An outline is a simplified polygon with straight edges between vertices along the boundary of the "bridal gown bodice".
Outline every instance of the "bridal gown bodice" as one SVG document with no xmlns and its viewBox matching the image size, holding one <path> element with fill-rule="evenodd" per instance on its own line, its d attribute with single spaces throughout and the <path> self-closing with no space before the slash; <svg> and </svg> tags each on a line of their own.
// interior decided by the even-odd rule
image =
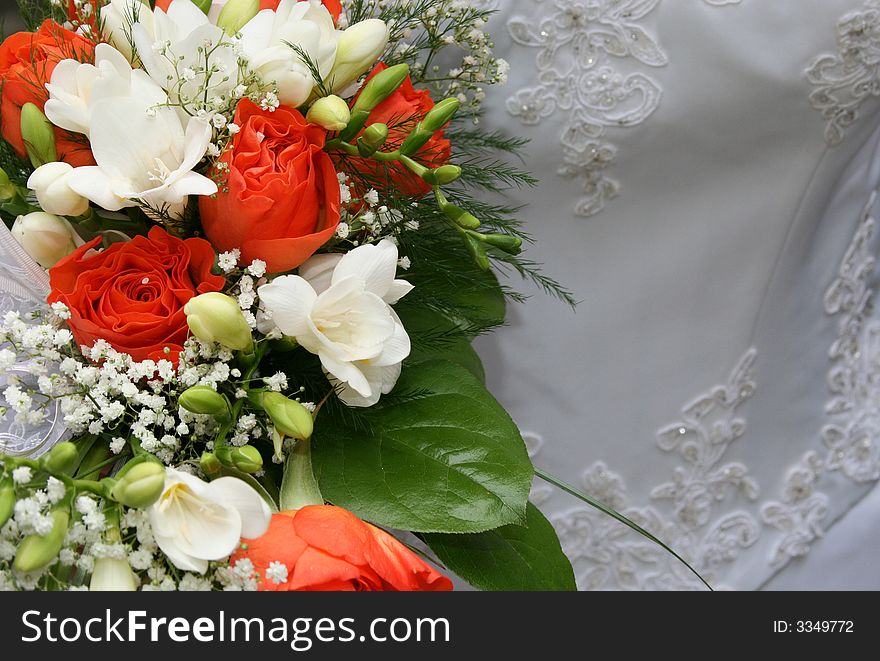
<svg viewBox="0 0 880 661">
<path fill-rule="evenodd" d="M 605 500 L 670 543 L 715 585 L 747 590 L 762 587 L 880 587 L 869 533 L 880 524 L 880 499 L 870 493 L 880 475 L 880 323 L 874 315 L 880 198 L 880 0 L 482 0 L 500 10 L 491 23 L 497 54 L 511 63 L 509 84 L 488 93 L 486 125 L 530 138 L 526 163 L 542 180 L 538 188 L 511 192 L 537 244 L 527 254 L 575 293 L 577 312 L 542 294 L 510 310 L 510 325 L 477 345 L 487 364 L 491 388 L 517 419 L 537 464 Z M 660 549 L 565 495 L 537 484 L 532 496 L 555 523 L 582 588 L 675 588 L 696 586 L 695 579 Z"/>
</svg>

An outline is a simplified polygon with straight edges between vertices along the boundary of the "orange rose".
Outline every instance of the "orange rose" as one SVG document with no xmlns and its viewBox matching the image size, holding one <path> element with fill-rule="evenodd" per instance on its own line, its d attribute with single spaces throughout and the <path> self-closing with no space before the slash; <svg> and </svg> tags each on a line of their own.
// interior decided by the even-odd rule
<svg viewBox="0 0 880 661">
<path fill-rule="evenodd" d="M 337 21 L 342 11 L 341 0 L 322 0 L 322 4 L 326 7 L 335 21 Z M 275 11 L 282 0 L 260 0 L 260 11 L 268 9 Z M 155 7 L 167 12 L 173 0 L 156 0 Z M 72 6 L 73 0 L 68 0 Z"/>
<path fill-rule="evenodd" d="M 390 127 L 387 145 L 383 149 L 390 151 L 400 146 L 419 120 L 425 116 L 435 105 L 428 90 L 416 90 L 408 75 L 402 85 L 371 112 L 366 124 L 383 123 Z M 415 197 L 423 196 L 431 191 L 431 187 L 404 166 L 398 163 L 382 164 L 370 159 L 346 158 L 344 162 L 348 168 L 365 174 L 381 182 L 388 178 L 392 187 L 404 195 Z M 451 142 L 444 138 L 444 130 L 439 130 L 414 156 L 417 161 L 429 168 L 439 167 L 448 163 L 451 158 Z M 389 67 L 380 61 L 367 78 L 367 81 Z"/>
<path fill-rule="evenodd" d="M 200 197 L 201 220 L 206 236 L 221 251 L 240 248 L 242 263 L 247 264 L 256 259 L 265 260 L 269 272 L 287 271 L 300 265 L 333 236 L 340 219 L 340 195 L 338 179 L 331 158 L 323 149 L 326 137 L 325 129 L 308 123 L 298 110 L 282 106 L 271 112 L 262 110 L 246 98 L 239 103 L 234 121 L 241 128 L 220 161 L 228 166 L 226 189 L 213 197 Z"/>
<path fill-rule="evenodd" d="M 47 19 L 36 32 L 19 32 L 8 37 L 0 46 L 0 83 L 2 87 L 2 102 L 0 106 L 0 131 L 3 137 L 23 159 L 27 157 L 21 131 L 21 108 L 27 102 L 33 103 L 42 109 L 49 96 L 44 84 L 49 81 L 56 65 L 62 60 L 69 58 L 85 61 L 93 60 L 95 44 Z M 56 127 L 56 146 L 58 158 L 74 166 L 95 165 L 86 137 L 73 135 Z"/>
<path fill-rule="evenodd" d="M 267 533 L 255 540 L 245 540 L 246 550 L 240 549 L 231 558 L 232 563 L 242 558 L 250 558 L 260 577 L 258 590 L 279 591 L 447 591 L 452 589 L 452 581 L 437 572 L 389 534 L 361 520 L 343 508 L 321 504 L 273 515 Z M 266 571 L 272 562 L 281 562 L 287 567 L 287 581 L 279 583 L 266 578 Z"/>
<path fill-rule="evenodd" d="M 196 238 L 184 240 L 172 236 L 159 227 L 153 227 L 147 237 L 137 236 L 129 242 L 116 243 L 101 252 L 93 251 L 101 241 L 100 237 L 80 247 L 49 270 L 51 290 L 48 300 L 49 304 L 60 301 L 68 307 L 71 315 L 68 323 L 78 343 L 89 346 L 99 339 L 105 340 L 118 351 L 129 354 L 137 361 L 166 359 L 176 363 L 188 334 L 184 305 L 197 294 L 222 290 L 226 279 L 211 273 L 215 256 L 209 242 Z"/>
</svg>

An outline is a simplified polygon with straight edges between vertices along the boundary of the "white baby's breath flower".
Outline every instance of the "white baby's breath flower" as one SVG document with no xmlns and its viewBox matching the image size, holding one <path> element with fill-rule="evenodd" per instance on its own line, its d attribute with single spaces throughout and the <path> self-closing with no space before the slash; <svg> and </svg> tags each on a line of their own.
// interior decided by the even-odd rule
<svg viewBox="0 0 880 661">
<path fill-rule="evenodd" d="M 273 582 L 273 583 L 278 584 L 286 583 L 288 579 L 288 569 L 286 565 L 279 561 L 272 561 L 268 566 L 265 572 L 265 577 Z"/>
<path fill-rule="evenodd" d="M 224 252 L 218 256 L 218 265 L 223 271 L 228 273 L 234 270 L 237 266 L 240 256 L 240 251 L 237 249 L 233 249 L 232 251 Z"/>
<path fill-rule="evenodd" d="M 263 277 L 266 273 L 267 264 L 263 260 L 255 259 L 247 269 L 248 273 L 252 276 L 258 278 Z"/>
<path fill-rule="evenodd" d="M 26 484 L 31 481 L 33 474 L 32 468 L 25 466 L 21 466 L 12 470 L 12 475 L 14 483 L 19 485 Z"/>
<path fill-rule="evenodd" d="M 60 501 L 65 496 L 67 489 L 63 482 L 55 478 L 50 476 L 47 481 L 46 491 L 50 502 L 54 504 Z"/>
</svg>

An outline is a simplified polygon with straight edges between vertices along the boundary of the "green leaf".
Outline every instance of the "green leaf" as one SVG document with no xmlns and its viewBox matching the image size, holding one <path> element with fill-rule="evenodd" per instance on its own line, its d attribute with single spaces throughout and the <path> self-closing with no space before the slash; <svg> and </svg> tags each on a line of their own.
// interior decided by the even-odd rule
<svg viewBox="0 0 880 661">
<path fill-rule="evenodd" d="M 323 413 L 318 418 L 313 439 L 313 459 L 322 494 L 330 501 L 380 525 L 419 532 L 481 532 L 507 524 L 525 522 L 526 506 L 533 470 L 518 428 L 477 378 L 461 366 L 445 360 L 433 360 L 406 368 L 388 402 L 359 412 L 357 429 L 346 425 L 340 418 Z"/>
<path fill-rule="evenodd" d="M 555 530 L 538 509 L 530 503 L 527 510 L 527 526 L 509 525 L 483 533 L 458 535 L 448 534 L 427 534 L 422 536 L 444 565 L 474 586 L 482 590 L 509 591 L 571 591 L 577 589 L 571 564 L 563 552 Z"/>
</svg>

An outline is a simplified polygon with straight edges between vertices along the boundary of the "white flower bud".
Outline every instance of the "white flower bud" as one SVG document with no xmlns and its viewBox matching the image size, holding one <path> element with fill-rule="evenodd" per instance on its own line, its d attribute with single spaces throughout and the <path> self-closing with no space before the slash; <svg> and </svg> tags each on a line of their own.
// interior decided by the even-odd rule
<svg viewBox="0 0 880 661">
<path fill-rule="evenodd" d="M 32 258 L 44 268 L 51 268 L 61 259 L 70 253 L 83 243 L 71 225 L 67 220 L 51 214 L 42 212 L 34 212 L 17 218 L 11 230 L 12 235 Z"/>
<path fill-rule="evenodd" d="M 153 19 L 153 13 L 147 0 L 111 0 L 100 9 L 100 24 L 102 32 L 106 40 L 130 60 L 133 58 L 132 35 L 131 31 L 133 23 L 141 23 L 151 36 L 154 32 Z"/>
<path fill-rule="evenodd" d="M 96 559 L 89 587 L 89 591 L 136 591 L 138 582 L 127 560 L 107 557 Z"/>
<path fill-rule="evenodd" d="M 51 162 L 41 166 L 34 171 L 28 180 L 27 184 L 28 188 L 35 191 L 37 199 L 42 209 L 48 213 L 67 216 L 79 216 L 87 211 L 89 204 L 88 200 L 71 189 L 69 185 L 70 177 L 74 170 L 70 164 L 62 162 Z"/>
<path fill-rule="evenodd" d="M 252 333 L 237 302 L 232 298 L 219 292 L 209 292 L 190 299 L 184 307 L 188 325 L 193 334 L 204 342 L 216 342 L 229 349 L 249 352 L 253 349 Z"/>
<path fill-rule="evenodd" d="M 306 116 L 306 120 L 310 123 L 316 124 L 330 131 L 340 131 L 346 127 L 350 121 L 351 115 L 348 105 L 344 100 L 337 96 L 333 95 L 318 99 L 313 103 Z"/>
<path fill-rule="evenodd" d="M 368 19 L 352 26 L 341 33 L 338 43 L 335 62 L 330 74 L 325 79 L 332 85 L 333 92 L 338 92 L 348 87 L 376 63 L 388 44 L 389 30 L 385 22 L 378 19 Z"/>
</svg>

